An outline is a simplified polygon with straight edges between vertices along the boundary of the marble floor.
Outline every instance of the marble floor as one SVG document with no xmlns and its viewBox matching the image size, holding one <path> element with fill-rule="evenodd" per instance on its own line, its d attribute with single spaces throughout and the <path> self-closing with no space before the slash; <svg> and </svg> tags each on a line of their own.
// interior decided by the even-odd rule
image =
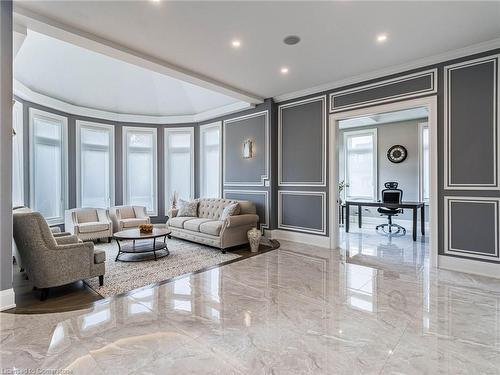
<svg viewBox="0 0 500 375">
<path fill-rule="evenodd" d="M 341 252 L 283 241 L 280 249 L 154 287 L 135 291 L 126 296 L 98 302 L 91 308 L 74 312 L 38 315 L 1 314 L 1 373 L 30 373 L 26 369 L 60 369 L 62 374 L 288 374 L 438 374 L 500 374 L 500 281 L 496 280 L 429 268 L 427 242 L 412 242 L 410 235 L 391 239 L 366 231 L 344 235 Z"/>
</svg>

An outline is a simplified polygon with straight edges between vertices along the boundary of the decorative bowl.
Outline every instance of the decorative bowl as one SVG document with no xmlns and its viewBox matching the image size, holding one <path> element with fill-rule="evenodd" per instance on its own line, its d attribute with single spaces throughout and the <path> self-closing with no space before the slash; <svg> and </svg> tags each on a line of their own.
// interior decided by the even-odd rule
<svg viewBox="0 0 500 375">
<path fill-rule="evenodd" d="M 153 225 L 151 224 L 142 224 L 138 226 L 141 233 L 152 233 L 153 229 Z"/>
</svg>

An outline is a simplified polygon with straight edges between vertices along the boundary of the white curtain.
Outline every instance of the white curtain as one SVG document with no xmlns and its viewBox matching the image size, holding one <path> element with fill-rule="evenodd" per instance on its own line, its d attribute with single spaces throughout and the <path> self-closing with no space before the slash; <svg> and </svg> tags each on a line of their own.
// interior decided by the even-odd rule
<svg viewBox="0 0 500 375">
<path fill-rule="evenodd" d="M 165 129 L 165 142 L 166 148 L 165 152 L 166 158 L 166 195 L 167 203 L 169 203 L 175 191 L 180 199 L 189 200 L 193 198 L 193 163 L 192 156 L 193 130 L 190 128 L 185 130 L 175 129 Z"/>
<path fill-rule="evenodd" d="M 220 181 L 221 177 L 220 168 L 220 126 L 212 126 L 201 129 L 201 197 L 220 197 Z"/>
</svg>

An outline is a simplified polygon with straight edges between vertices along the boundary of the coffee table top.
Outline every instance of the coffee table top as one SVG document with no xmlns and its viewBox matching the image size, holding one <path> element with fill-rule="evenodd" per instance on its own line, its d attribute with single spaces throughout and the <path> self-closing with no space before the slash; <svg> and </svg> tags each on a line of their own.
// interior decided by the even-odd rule
<svg viewBox="0 0 500 375">
<path fill-rule="evenodd" d="M 171 234 L 171 230 L 164 228 L 158 228 L 154 227 L 152 233 L 141 233 L 139 228 L 128 229 L 114 233 L 113 237 L 116 239 L 127 240 L 131 240 L 150 239 L 154 238 L 161 237 Z"/>
</svg>

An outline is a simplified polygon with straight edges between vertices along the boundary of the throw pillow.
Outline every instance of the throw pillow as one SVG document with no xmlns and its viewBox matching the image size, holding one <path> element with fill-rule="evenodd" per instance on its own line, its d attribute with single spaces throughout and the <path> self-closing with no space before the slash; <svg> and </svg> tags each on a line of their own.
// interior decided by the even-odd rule
<svg viewBox="0 0 500 375">
<path fill-rule="evenodd" d="M 194 200 L 195 201 L 185 201 L 181 199 L 179 201 L 179 209 L 177 215 L 179 217 L 197 217 L 198 201 Z"/>
<path fill-rule="evenodd" d="M 240 212 L 240 207 L 238 203 L 234 203 L 228 205 L 224 208 L 220 218 L 221 222 L 222 221 L 226 220 L 229 216 L 234 216 L 239 214 Z"/>
</svg>

